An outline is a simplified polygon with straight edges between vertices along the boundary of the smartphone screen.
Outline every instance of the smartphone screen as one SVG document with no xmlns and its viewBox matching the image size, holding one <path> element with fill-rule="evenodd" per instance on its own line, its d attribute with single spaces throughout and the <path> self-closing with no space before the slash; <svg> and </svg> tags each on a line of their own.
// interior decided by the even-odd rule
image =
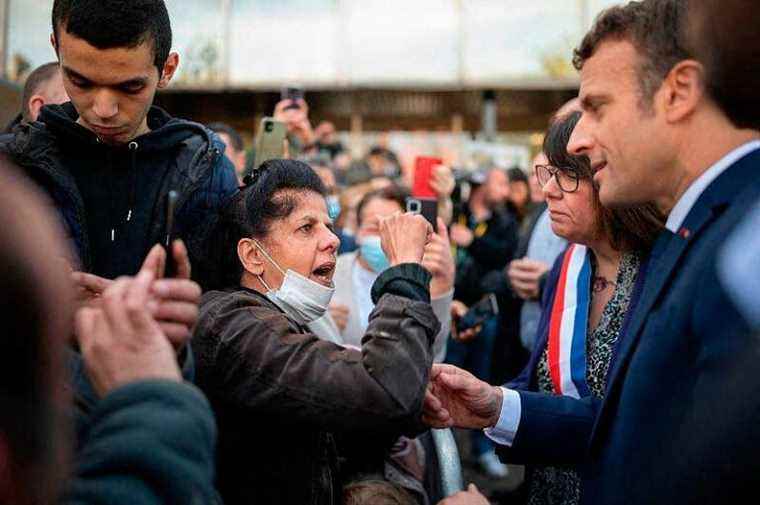
<svg viewBox="0 0 760 505">
<path fill-rule="evenodd" d="M 415 165 L 414 178 L 412 190 L 412 196 L 419 198 L 437 198 L 437 195 L 430 184 L 434 167 L 442 164 L 442 159 L 434 157 L 418 156 L 415 160 Z"/>
</svg>

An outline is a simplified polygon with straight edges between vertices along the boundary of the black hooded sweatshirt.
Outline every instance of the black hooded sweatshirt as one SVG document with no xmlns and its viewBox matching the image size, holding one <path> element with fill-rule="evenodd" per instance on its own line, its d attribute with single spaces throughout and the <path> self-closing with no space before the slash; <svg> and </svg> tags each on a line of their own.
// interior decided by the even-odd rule
<svg viewBox="0 0 760 505">
<path fill-rule="evenodd" d="M 64 221 L 79 254 L 82 269 L 106 278 L 136 274 L 150 247 L 165 239 L 166 229 L 165 203 L 168 190 L 177 190 L 180 195 L 175 218 L 175 237 L 182 237 L 188 246 L 192 263 L 198 259 L 206 232 L 212 227 L 217 211 L 238 186 L 232 165 L 222 154 L 224 146 L 212 132 L 199 124 L 172 118 L 157 106 L 150 109 L 147 120 L 151 131 L 134 139 L 126 145 L 114 146 L 102 143 L 93 132 L 76 123 L 78 115 L 72 103 L 43 107 L 38 121 L 17 127 L 12 135 L 0 139 L 0 150 L 7 152 L 51 195 Z"/>
</svg>

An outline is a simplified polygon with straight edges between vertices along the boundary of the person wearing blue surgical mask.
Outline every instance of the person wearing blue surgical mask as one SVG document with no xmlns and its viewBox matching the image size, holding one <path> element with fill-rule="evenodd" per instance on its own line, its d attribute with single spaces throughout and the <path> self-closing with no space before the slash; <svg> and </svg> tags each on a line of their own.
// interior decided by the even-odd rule
<svg viewBox="0 0 760 505">
<path fill-rule="evenodd" d="M 390 263 L 383 249 L 377 227 L 378 220 L 403 212 L 408 194 L 404 189 L 394 185 L 365 194 L 357 207 L 357 242 L 360 248 L 356 252 L 340 255 L 337 260 L 335 278 L 335 291 L 330 308 L 330 318 L 340 331 L 340 343 L 358 348 L 369 324 L 369 317 L 375 306 L 370 293 L 372 285 L 378 277 L 389 268 Z M 422 264 L 433 276 L 431 287 L 431 303 L 434 313 L 442 324 L 434 346 L 435 360 L 441 362 L 445 356 L 445 348 L 450 330 L 450 308 L 453 298 L 454 264 L 446 228 L 441 221 L 437 232 L 426 248 L 426 254 Z M 323 323 L 324 331 L 315 330 L 330 340 L 328 325 Z"/>
<path fill-rule="evenodd" d="M 193 266 L 205 291 L 192 341 L 196 364 L 196 383 L 209 399 L 218 421 L 217 484 L 224 502 L 231 505 L 252 503 L 336 505 L 348 468 L 338 464 L 336 439 L 348 433 L 372 433 L 372 443 L 387 452 L 402 433 L 417 433 L 432 355 L 432 345 L 440 326 L 430 306 L 430 273 L 420 265 L 434 231 L 423 217 L 409 214 L 392 216 L 375 224 L 390 265 L 371 287 L 376 307 L 359 352 L 315 336 L 311 326 L 325 314 L 332 296 L 338 242 L 327 207 L 325 187 L 315 172 L 305 163 L 291 160 L 270 160 L 246 179 L 246 186 L 227 203 L 202 261 Z"/>
</svg>

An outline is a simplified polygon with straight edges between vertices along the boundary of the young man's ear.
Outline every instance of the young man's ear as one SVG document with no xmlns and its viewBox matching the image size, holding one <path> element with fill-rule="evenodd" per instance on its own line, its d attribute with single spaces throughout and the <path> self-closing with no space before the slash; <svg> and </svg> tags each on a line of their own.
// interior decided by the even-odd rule
<svg viewBox="0 0 760 505">
<path fill-rule="evenodd" d="M 50 42 L 56 54 L 58 54 L 58 50 L 57 41 L 55 35 L 55 33 L 51 33 L 50 36 Z"/>
<path fill-rule="evenodd" d="M 249 238 L 244 238 L 239 241 L 237 249 L 238 256 L 245 271 L 255 276 L 259 276 L 263 275 L 264 269 L 264 259 L 258 248 L 255 244 L 253 239 Z"/>
<path fill-rule="evenodd" d="M 158 88 L 164 88 L 168 86 L 176 71 L 179 65 L 179 54 L 176 52 L 171 52 L 168 57 L 164 65 L 163 70 L 158 83 Z"/>
</svg>

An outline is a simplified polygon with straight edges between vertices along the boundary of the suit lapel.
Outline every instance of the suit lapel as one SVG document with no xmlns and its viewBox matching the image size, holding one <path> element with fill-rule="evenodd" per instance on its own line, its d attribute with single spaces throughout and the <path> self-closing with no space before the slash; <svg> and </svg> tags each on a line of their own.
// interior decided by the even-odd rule
<svg viewBox="0 0 760 505">
<path fill-rule="evenodd" d="M 626 333 L 620 336 L 622 340 L 609 375 L 605 397 L 600 408 L 591 437 L 592 450 L 603 427 L 613 417 L 606 414 L 617 402 L 617 397 L 631 357 L 639 342 L 643 328 L 653 308 L 679 268 L 679 262 L 702 231 L 717 218 L 721 211 L 745 189 L 749 182 L 755 179 L 760 160 L 760 151 L 754 151 L 730 167 L 713 182 L 698 199 L 677 234 L 664 230 L 654 246 L 650 259 L 650 264 L 640 300 Z"/>
</svg>

